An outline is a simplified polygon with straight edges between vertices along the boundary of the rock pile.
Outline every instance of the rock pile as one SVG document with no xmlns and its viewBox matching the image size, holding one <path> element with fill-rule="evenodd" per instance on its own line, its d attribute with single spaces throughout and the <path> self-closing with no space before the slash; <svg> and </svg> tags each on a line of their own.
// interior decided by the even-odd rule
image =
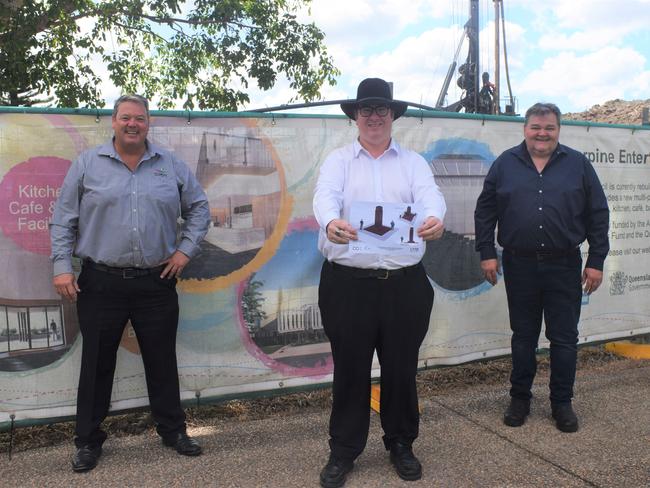
<svg viewBox="0 0 650 488">
<path fill-rule="evenodd" d="M 564 120 L 573 120 L 615 124 L 642 125 L 642 112 L 643 108 L 650 108 L 650 99 L 644 100 L 625 101 L 618 99 L 608 101 L 601 105 L 597 104 L 584 112 L 578 113 L 569 113 L 561 115 Z"/>
</svg>

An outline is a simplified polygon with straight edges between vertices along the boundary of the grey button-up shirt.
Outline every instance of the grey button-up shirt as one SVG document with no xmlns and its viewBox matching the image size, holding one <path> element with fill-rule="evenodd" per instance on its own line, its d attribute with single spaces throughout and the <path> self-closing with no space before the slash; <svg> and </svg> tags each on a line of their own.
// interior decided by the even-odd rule
<svg viewBox="0 0 650 488">
<path fill-rule="evenodd" d="M 209 205 L 205 193 L 187 165 L 170 152 L 147 141 L 146 150 L 135 170 L 131 170 L 122 162 L 111 141 L 86 151 L 73 163 L 65 178 L 54 211 L 50 226 L 54 275 L 72 272 L 71 258 L 73 254 L 80 258 L 117 267 L 155 267 L 179 250 L 191 258 L 199 252 L 199 243 L 206 234 L 210 219 Z M 184 221 L 180 226 L 179 217 Z"/>
</svg>

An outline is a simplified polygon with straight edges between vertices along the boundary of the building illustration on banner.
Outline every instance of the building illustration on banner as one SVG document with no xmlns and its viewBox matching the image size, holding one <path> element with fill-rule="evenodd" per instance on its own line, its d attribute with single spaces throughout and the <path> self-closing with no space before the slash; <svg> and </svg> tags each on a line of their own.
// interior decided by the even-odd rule
<svg viewBox="0 0 650 488">
<path fill-rule="evenodd" d="M 206 192 L 210 203 L 211 225 L 202 244 L 202 254 L 189 263 L 182 278 L 212 278 L 225 275 L 243 266 L 253 258 L 274 230 L 281 204 L 281 189 L 276 164 L 264 140 L 256 135 L 253 129 L 240 127 L 235 129 L 205 130 L 202 134 L 196 170 L 197 179 Z"/>
<path fill-rule="evenodd" d="M 331 365 L 331 350 L 323 328 L 318 303 L 318 280 L 322 258 L 316 247 L 317 233 L 317 224 L 311 219 L 291 226 L 274 257 L 249 279 L 243 291 L 241 300 L 243 321 L 256 356 L 260 357 L 273 368 L 300 370 L 327 370 Z"/>
<path fill-rule="evenodd" d="M 264 290 L 260 291 L 258 306 L 263 312 L 258 315 L 259 319 L 247 324 L 251 339 L 270 359 L 295 367 L 305 367 L 324 366 L 331 353 L 330 347 L 324 332 L 317 302 L 317 286 L 290 289 Z M 264 283 L 252 280 L 249 287 L 259 283 L 263 288 Z"/>
<path fill-rule="evenodd" d="M 24 371 L 42 367 L 59 359 L 68 351 L 78 332 L 74 307 L 57 300 L 15 300 L 0 298 L 0 371 Z"/>
<path fill-rule="evenodd" d="M 492 161 L 486 160 L 480 154 L 442 154 L 431 160 L 430 165 L 436 181 L 445 197 L 447 208 L 445 219 L 446 230 L 465 237 L 474 238 L 474 211 L 476 202 L 481 191 L 485 177 Z"/>
<path fill-rule="evenodd" d="M 455 291 L 468 290 L 485 282 L 480 267 L 480 256 L 475 250 L 474 217 L 475 203 L 482 189 L 484 179 L 494 158 L 485 144 L 472 141 L 460 140 L 438 141 L 433 150 L 424 153 L 437 183 L 446 200 L 447 212 L 444 220 L 445 232 L 440 240 L 427 242 L 427 250 L 423 259 L 423 263 L 430 278 L 444 289 Z"/>
</svg>

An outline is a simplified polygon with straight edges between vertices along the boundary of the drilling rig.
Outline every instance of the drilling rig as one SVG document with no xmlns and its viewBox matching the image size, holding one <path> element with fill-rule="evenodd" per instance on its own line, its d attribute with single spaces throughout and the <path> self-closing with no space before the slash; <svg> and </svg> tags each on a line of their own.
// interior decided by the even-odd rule
<svg viewBox="0 0 650 488">
<path fill-rule="evenodd" d="M 493 0 L 495 9 L 495 83 L 490 81 L 488 72 L 484 72 L 479 76 L 480 71 L 479 56 L 479 0 L 469 0 L 469 18 L 465 25 L 452 62 L 445 77 L 435 108 L 439 110 L 458 112 L 464 109 L 465 113 L 477 113 L 515 115 L 515 104 L 509 81 L 505 35 L 505 25 L 503 14 L 503 0 Z M 457 86 L 463 90 L 460 100 L 445 106 L 444 105 L 452 78 L 456 70 L 459 55 L 464 42 L 467 37 L 469 44 L 468 53 L 465 62 L 458 67 Z M 501 112 L 499 95 L 500 91 L 500 40 L 503 36 L 503 44 L 505 65 L 509 96 L 505 104 L 505 110 Z"/>
</svg>

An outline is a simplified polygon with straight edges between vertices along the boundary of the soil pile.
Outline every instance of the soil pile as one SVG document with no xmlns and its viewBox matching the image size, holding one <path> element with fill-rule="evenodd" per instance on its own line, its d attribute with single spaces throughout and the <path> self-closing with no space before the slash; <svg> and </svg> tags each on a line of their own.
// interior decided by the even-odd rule
<svg viewBox="0 0 650 488">
<path fill-rule="evenodd" d="M 602 105 L 598 104 L 583 112 L 577 113 L 569 113 L 561 115 L 563 120 L 571 120 L 603 123 L 633 125 L 642 125 L 643 108 L 650 108 L 650 99 L 627 101 L 616 99 L 605 102 Z"/>
</svg>

